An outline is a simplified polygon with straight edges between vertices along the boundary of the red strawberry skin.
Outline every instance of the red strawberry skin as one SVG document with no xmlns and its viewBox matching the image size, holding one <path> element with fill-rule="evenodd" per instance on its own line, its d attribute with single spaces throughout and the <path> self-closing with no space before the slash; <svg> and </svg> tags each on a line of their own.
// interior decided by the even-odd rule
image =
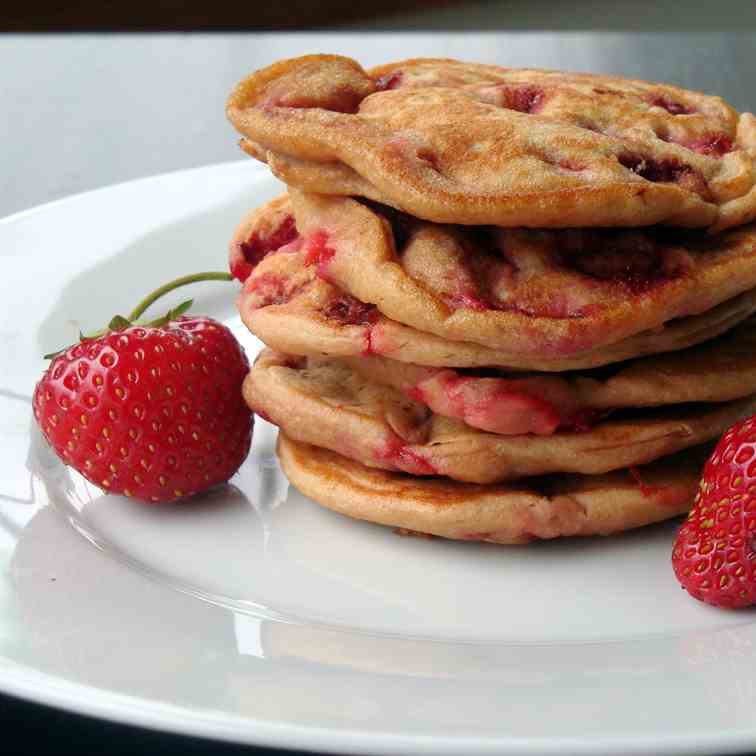
<svg viewBox="0 0 756 756">
<path fill-rule="evenodd" d="M 736 424 L 725 433 L 705 466 L 701 482 L 690 514 L 678 533 L 672 556 L 673 568 L 680 583 L 692 596 L 706 603 L 725 608 L 739 608 L 756 603 L 756 415 Z"/>
<path fill-rule="evenodd" d="M 241 385 L 250 365 L 234 335 L 222 324 L 206 317 L 182 317 L 158 327 L 132 326 L 78 343 L 54 358 L 36 387 L 33 398 L 34 416 L 47 440 L 64 463 L 71 466 L 99 488 L 148 502 L 169 502 L 229 480 L 247 456 L 251 441 L 253 418 L 242 397 Z"/>
</svg>

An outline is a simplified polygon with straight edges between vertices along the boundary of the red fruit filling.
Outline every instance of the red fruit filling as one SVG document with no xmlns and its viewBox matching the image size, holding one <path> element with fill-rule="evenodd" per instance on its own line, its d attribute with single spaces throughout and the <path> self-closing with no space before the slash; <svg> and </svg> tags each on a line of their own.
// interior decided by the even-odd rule
<svg viewBox="0 0 756 756">
<path fill-rule="evenodd" d="M 374 340 L 374 329 L 372 325 L 367 328 L 364 337 L 363 356 L 367 356 L 379 354 L 380 350 L 375 347 Z"/>
<path fill-rule="evenodd" d="M 671 114 L 674 115 L 690 114 L 696 111 L 695 109 L 673 100 L 666 95 L 653 95 L 648 101 L 651 106 L 660 107 L 664 109 Z"/>
<path fill-rule="evenodd" d="M 556 165 L 564 170 L 573 172 L 577 172 L 585 170 L 585 166 L 570 160 L 562 159 L 558 161 L 557 160 Z"/>
<path fill-rule="evenodd" d="M 696 140 L 691 141 L 686 143 L 682 143 L 683 146 L 691 150 L 700 154 L 709 155 L 720 157 L 725 154 L 732 151 L 733 147 L 732 141 L 724 134 L 711 134 Z"/>
<path fill-rule="evenodd" d="M 525 86 L 521 87 L 503 87 L 504 101 L 503 106 L 509 109 L 528 114 L 534 114 L 539 112 L 542 107 L 545 97 L 543 90 L 534 86 Z"/>
<path fill-rule="evenodd" d="M 560 425 L 560 429 L 569 430 L 575 432 L 587 432 L 596 424 L 605 418 L 610 414 L 611 410 L 587 408 L 581 410 L 570 416 L 561 420 Z"/>
<path fill-rule="evenodd" d="M 304 262 L 306 266 L 316 265 L 317 275 L 324 280 L 329 281 L 330 279 L 327 270 L 328 266 L 334 257 L 336 253 L 335 249 L 327 245 L 329 234 L 322 230 L 312 234 L 307 241 L 307 249 Z"/>
<path fill-rule="evenodd" d="M 620 285 L 631 294 L 636 295 L 642 294 L 654 286 L 666 281 L 672 277 L 673 271 L 664 271 L 663 266 L 663 256 L 649 239 L 637 239 L 638 246 L 634 248 L 622 243 L 616 248 L 608 244 L 601 249 L 588 250 L 574 254 L 562 262 L 565 266 L 576 270 L 590 277 Z"/>
<path fill-rule="evenodd" d="M 395 89 L 400 86 L 403 78 L 403 74 L 400 70 L 389 74 L 385 74 L 377 79 L 375 83 L 377 90 L 382 91 Z"/>
<path fill-rule="evenodd" d="M 439 166 L 436 155 L 427 149 L 418 150 L 417 155 L 418 159 L 423 162 L 429 167 L 436 172 L 440 172 Z"/>
<path fill-rule="evenodd" d="M 479 311 L 498 309 L 507 309 L 497 299 L 495 292 L 501 289 L 508 290 L 511 286 L 511 282 L 517 272 L 517 266 L 492 237 L 490 229 L 481 227 L 466 229 L 465 236 L 459 239 L 464 251 L 464 262 L 445 274 L 443 287 L 438 292 L 446 305 L 452 309 L 469 309 Z"/>
<path fill-rule="evenodd" d="M 589 409 L 570 410 L 563 406 L 564 402 L 571 403 L 570 396 L 565 397 L 553 388 L 532 386 L 528 392 L 527 380 L 501 381 L 499 386 L 487 386 L 475 382 L 477 378 L 448 371 L 446 376 L 438 376 L 442 381 L 443 398 L 439 400 L 430 383 L 424 388 L 419 384 L 404 391 L 413 400 L 426 405 L 439 414 L 459 419 L 470 425 L 490 432 L 508 435 L 534 434 L 541 435 L 551 435 L 559 429 L 581 432 L 586 431 L 608 414 L 608 411 Z M 544 396 L 536 395 L 540 391 L 546 391 Z"/>
<path fill-rule="evenodd" d="M 404 393 L 412 400 L 418 403 L 428 405 L 428 401 L 425 393 L 420 386 L 414 386 L 405 390 Z"/>
<path fill-rule="evenodd" d="M 548 298 L 537 297 L 531 301 L 522 301 L 522 296 L 528 298 L 527 291 L 518 290 L 518 277 L 520 270 L 516 259 L 502 246 L 493 240 L 487 231 L 468 231 L 469 239 L 462 241 L 466 254 L 464 275 L 449 276 L 448 290 L 441 293 L 444 302 L 453 309 L 494 310 L 534 317 L 570 318 L 583 317 L 590 311 L 591 306 L 576 308 L 572 302 L 568 292 L 550 292 Z"/>
<path fill-rule="evenodd" d="M 686 273 L 689 257 L 678 250 L 669 250 L 648 233 L 605 230 L 566 230 L 550 236 L 534 255 L 527 251 L 519 260 L 515 250 L 507 250 L 505 242 L 484 236 L 464 244 L 466 255 L 447 273 L 436 289 L 437 294 L 450 309 L 480 311 L 493 310 L 531 317 L 566 319 L 593 317 L 618 296 L 639 296 L 668 283 Z M 560 269 L 581 276 L 572 286 L 545 286 L 539 282 L 540 269 L 557 274 Z"/>
<path fill-rule="evenodd" d="M 279 305 L 287 303 L 291 298 L 293 292 L 288 290 L 286 278 L 269 273 L 265 273 L 248 282 L 245 289 L 245 293 L 253 295 L 252 305 L 254 310 L 273 305 Z"/>
<path fill-rule="evenodd" d="M 463 291 L 459 293 L 448 294 L 444 296 L 444 302 L 452 309 L 470 309 L 480 311 L 491 309 L 490 305 L 485 302 L 481 299 L 472 291 L 468 292 Z"/>
<path fill-rule="evenodd" d="M 610 249 L 606 253 L 596 252 L 588 252 L 576 255 L 571 261 L 571 266 L 583 273 L 599 279 L 608 281 L 619 280 L 633 286 L 638 282 L 646 283 L 651 279 L 655 277 L 659 267 L 659 257 L 650 255 L 645 249 L 623 251 L 619 254 L 611 254 L 615 251 Z"/>
<path fill-rule="evenodd" d="M 516 434 L 525 433 L 533 433 L 539 435 L 552 435 L 560 424 L 559 412 L 551 402 L 526 394 L 502 388 L 491 395 L 474 402 L 468 402 L 461 410 L 462 418 L 474 426 L 493 431 Z M 460 381 L 470 380 L 462 378 Z"/>
<path fill-rule="evenodd" d="M 684 165 L 675 160 L 669 159 L 657 160 L 646 158 L 632 154 L 623 154 L 617 157 L 621 165 L 647 180 L 662 183 L 678 182 L 686 174 L 692 173 L 693 169 L 689 166 Z"/>
<path fill-rule="evenodd" d="M 415 475 L 435 475 L 439 473 L 436 469 L 430 462 L 408 448 L 406 444 L 398 437 L 394 437 L 387 441 L 385 445 L 377 452 L 376 456 L 379 461 L 387 463 L 402 471 Z"/>
<path fill-rule="evenodd" d="M 685 270 L 685 258 L 666 251 L 654 238 L 642 233 L 631 234 L 627 232 L 595 231 L 568 231 L 561 237 L 562 247 L 559 253 L 559 265 L 577 271 L 591 278 L 620 286 L 630 295 L 639 295 L 681 276 Z"/>
<path fill-rule="evenodd" d="M 681 163 L 674 159 L 654 160 L 631 154 L 624 154 L 617 157 L 620 164 L 647 180 L 658 183 L 678 183 L 682 189 L 699 194 L 705 201 L 711 196 L 703 176 L 692 167 Z"/>
<path fill-rule="evenodd" d="M 232 261 L 231 270 L 232 275 L 243 283 L 259 263 L 269 255 L 295 240 L 298 234 L 293 216 L 287 215 L 278 226 L 267 236 L 261 236 L 259 232 L 253 233 L 247 241 L 240 242 L 238 246 L 242 254 L 242 260 Z"/>
<path fill-rule="evenodd" d="M 643 496 L 646 497 L 653 496 L 661 490 L 659 487 L 651 486 L 647 485 L 643 480 L 640 472 L 636 466 L 630 466 L 629 470 L 633 478 L 636 482 Z"/>
<path fill-rule="evenodd" d="M 344 295 L 330 303 L 322 312 L 325 318 L 336 320 L 343 325 L 368 325 L 374 323 L 379 318 L 379 313 L 377 309 L 374 305 L 364 303 L 348 295 Z"/>
</svg>

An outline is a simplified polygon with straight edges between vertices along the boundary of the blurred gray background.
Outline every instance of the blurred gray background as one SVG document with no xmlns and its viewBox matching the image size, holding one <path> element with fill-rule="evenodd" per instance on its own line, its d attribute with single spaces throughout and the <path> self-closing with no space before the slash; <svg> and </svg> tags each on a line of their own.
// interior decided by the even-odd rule
<svg viewBox="0 0 756 756">
<path fill-rule="evenodd" d="M 755 63 L 756 44 L 756 1 L 746 8 L 744 30 L 648 31 L 445 31 L 425 32 L 352 30 L 309 33 L 225 33 L 0 35 L 0 92 L 3 116 L 0 121 L 0 216 L 81 191 L 157 173 L 242 158 L 234 132 L 224 118 L 224 101 L 232 86 L 247 73 L 280 58 L 314 52 L 335 52 L 353 56 L 366 65 L 415 56 L 447 56 L 500 64 L 611 73 L 669 82 L 722 95 L 738 109 L 756 110 Z M 507 2 L 495 5 L 496 19 L 508 18 L 518 28 L 538 9 L 555 27 L 576 21 L 565 5 L 534 0 L 527 5 Z M 472 3 L 468 16 L 459 5 L 437 11 L 436 22 L 483 25 L 490 4 Z M 598 2 L 582 2 L 585 23 L 617 18 Z M 642 18 L 621 5 L 629 23 L 639 24 Z M 412 16 L 418 24 L 428 10 Z M 649 18 L 658 18 L 660 7 Z"/>
</svg>

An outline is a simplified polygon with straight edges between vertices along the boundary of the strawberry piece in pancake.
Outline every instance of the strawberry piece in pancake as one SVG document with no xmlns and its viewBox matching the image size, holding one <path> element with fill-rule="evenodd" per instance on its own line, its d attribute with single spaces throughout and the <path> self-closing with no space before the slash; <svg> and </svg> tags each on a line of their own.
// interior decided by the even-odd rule
<svg viewBox="0 0 756 756">
<path fill-rule="evenodd" d="M 266 349 L 262 351 L 244 383 L 243 393 L 251 409 L 261 412 L 293 439 L 327 448 L 369 466 L 421 475 L 439 475 L 470 482 L 488 483 L 554 472 L 598 473 L 644 463 L 715 438 L 736 420 L 754 409 L 753 396 L 725 403 L 681 405 L 615 415 L 583 432 L 563 431 L 549 435 L 497 435 L 473 428 L 457 420 L 432 413 L 426 406 L 408 399 L 395 389 L 366 380 L 343 362 L 329 358 L 295 358 Z"/>
<path fill-rule="evenodd" d="M 648 407 L 696 402 L 724 402 L 756 393 L 756 323 L 751 319 L 711 341 L 686 349 L 618 364 L 611 369 L 563 374 L 520 374 L 492 369 L 471 371 L 425 367 L 376 356 L 347 357 L 343 360 L 366 380 L 393 387 L 407 397 L 426 406 L 436 414 L 460 420 L 468 425 L 497 434 L 514 435 L 530 433 L 549 435 L 559 430 L 585 431 L 614 410 L 626 407 Z"/>
</svg>

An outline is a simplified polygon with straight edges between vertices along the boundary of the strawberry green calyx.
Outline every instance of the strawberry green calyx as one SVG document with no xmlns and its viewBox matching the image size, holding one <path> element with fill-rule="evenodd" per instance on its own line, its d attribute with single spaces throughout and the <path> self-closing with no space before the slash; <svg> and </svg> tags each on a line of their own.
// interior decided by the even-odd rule
<svg viewBox="0 0 756 756">
<path fill-rule="evenodd" d="M 185 301 L 158 318 L 148 321 L 140 321 L 139 319 L 149 307 L 166 294 L 176 289 L 189 284 L 210 281 L 234 281 L 233 277 L 228 272 L 206 271 L 184 276 L 167 283 L 155 290 L 142 300 L 131 312 L 128 317 L 117 315 L 110 320 L 107 327 L 88 334 L 79 333 L 80 341 L 88 340 L 100 337 L 108 332 L 122 330 L 133 325 L 139 325 L 147 327 L 158 327 L 178 318 L 189 310 L 193 303 L 191 299 Z M 53 359 L 64 351 L 69 347 L 44 355 L 44 359 Z"/>
</svg>

